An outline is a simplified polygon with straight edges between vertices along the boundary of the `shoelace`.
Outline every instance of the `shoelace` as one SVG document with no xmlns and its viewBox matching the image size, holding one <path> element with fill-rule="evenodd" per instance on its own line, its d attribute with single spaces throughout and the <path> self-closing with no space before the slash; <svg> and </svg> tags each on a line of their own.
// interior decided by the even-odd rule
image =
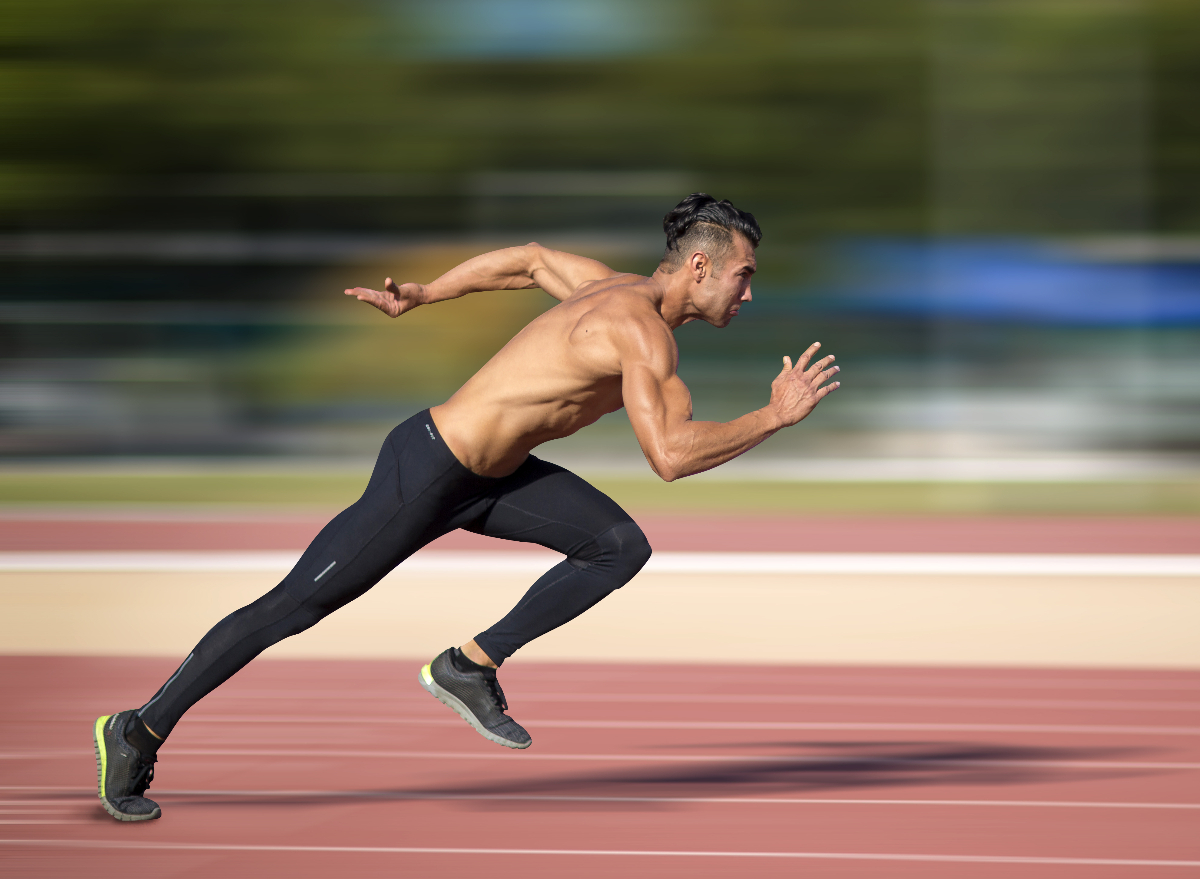
<svg viewBox="0 0 1200 879">
<path fill-rule="evenodd" d="M 484 678 L 485 684 L 494 704 L 502 711 L 507 711 L 508 708 L 502 688 L 500 686 L 497 678 L 493 676 L 487 676 Z"/>
<path fill-rule="evenodd" d="M 130 795 L 135 796 L 142 796 L 151 784 L 154 776 L 154 764 L 157 757 L 153 757 L 148 760 L 144 757 L 140 759 L 138 771 L 131 780 Z"/>
</svg>

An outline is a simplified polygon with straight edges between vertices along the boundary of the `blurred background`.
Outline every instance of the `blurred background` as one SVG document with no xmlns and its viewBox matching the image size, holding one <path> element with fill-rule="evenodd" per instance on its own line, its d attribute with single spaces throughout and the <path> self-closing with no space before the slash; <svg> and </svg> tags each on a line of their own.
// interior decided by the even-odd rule
<svg viewBox="0 0 1200 879">
<path fill-rule="evenodd" d="M 673 0 L 15 0 L 4 5 L 0 83 L 0 441 L 7 501 L 54 499 L 50 469 L 152 462 L 248 471 L 350 469 L 359 483 L 386 430 L 412 412 L 442 400 L 551 300 L 539 291 L 481 294 L 391 321 L 341 294 L 344 287 L 431 278 L 478 251 L 536 240 L 648 275 L 662 252 L 661 216 L 690 191 L 704 190 L 755 213 L 764 230 L 752 303 L 728 330 L 693 324 L 677 333 L 697 418 L 728 419 L 765 403 L 781 358 L 819 340 L 843 365 L 844 387 L 801 426 L 776 436 L 718 478 L 759 481 L 758 505 L 776 480 L 1110 482 L 1115 509 L 1200 510 L 1200 121 L 1200 6 L 1183 0 L 745 0 L 739 4 Z M 623 412 L 547 449 L 545 456 L 613 480 L 649 477 Z M 1001 489 L 904 504 L 1005 506 Z M 1067 503 L 1049 489 L 1025 507 Z M 1098 509 L 1091 494 L 1070 502 L 1080 511 Z"/>
</svg>

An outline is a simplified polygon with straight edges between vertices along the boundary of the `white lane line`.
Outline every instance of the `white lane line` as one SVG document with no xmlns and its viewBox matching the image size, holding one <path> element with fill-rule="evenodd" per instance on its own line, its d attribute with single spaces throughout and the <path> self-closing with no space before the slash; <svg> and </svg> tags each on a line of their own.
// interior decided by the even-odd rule
<svg viewBox="0 0 1200 879">
<path fill-rule="evenodd" d="M 177 572 L 266 571 L 289 570 L 299 560 L 299 553 L 291 552 L 2 552 L 0 556 L 0 572 L 43 571 L 88 572 L 125 572 L 148 571 Z"/>
<path fill-rule="evenodd" d="M 928 553 L 816 553 L 750 552 L 740 553 L 656 552 L 644 570 L 651 573 L 707 574 L 896 574 L 1199 577 L 1200 555 Z M 209 552 L 0 552 L 0 571 L 287 571 L 298 561 L 299 552 L 235 552 L 213 551 Z M 397 569 L 401 575 L 539 574 L 562 558 L 549 551 L 480 552 L 427 550 L 417 553 Z"/>
<path fill-rule="evenodd" d="M 1119 734 L 1157 736 L 1200 736 L 1200 727 L 1058 724 L 929 723 L 814 721 L 671 721 L 542 719 L 521 717 L 522 724 L 528 727 L 579 729 L 784 731 L 790 730 L 964 732 L 1036 733 L 1057 734 Z M 200 715 L 190 719 L 191 723 L 325 725 L 329 720 L 320 717 L 297 716 Z M 462 721 L 444 717 L 342 717 L 341 722 L 356 725 L 385 725 L 458 726 Z"/>
<path fill-rule="evenodd" d="M 1200 771 L 1200 762 L 1153 762 L 1025 759 L 995 759 L 896 757 L 861 755 L 831 756 L 786 755 L 616 754 L 560 754 L 523 751 L 518 756 L 506 751 L 493 750 L 466 752 L 366 750 L 359 749 L 240 748 L 179 747 L 170 749 L 169 757 L 251 757 L 413 759 L 424 760 L 501 760 L 575 762 L 721 763 L 751 763 L 829 765 L 879 765 L 957 767 L 1012 767 L 1156 771 L 1169 770 Z M 81 751 L 65 750 L 0 753 L 0 760 L 56 760 L 79 755 Z M 74 788 L 61 788 L 0 785 L 0 790 L 78 790 Z"/>
<path fill-rule="evenodd" d="M 1038 677 L 996 678 L 989 675 L 990 670 L 968 669 L 940 676 L 904 674 L 826 674 L 815 671 L 813 666 L 796 666 L 786 670 L 748 664 L 728 663 L 721 666 L 703 665 L 703 682 L 744 685 L 747 667 L 752 669 L 757 684 L 803 689 L 836 686 L 840 692 L 850 688 L 884 686 L 895 691 L 903 687 L 965 690 L 971 692 L 988 689 L 1064 690 L 1070 693 L 1087 690 L 1144 692 L 1166 690 L 1200 694 L 1200 673 L 1174 671 L 1163 674 L 1183 679 L 1174 681 L 1148 677 L 1126 678 L 1099 678 L 1085 673 L 1076 678 L 1057 677 L 1058 669 Z M 612 685 L 634 680 L 640 685 L 652 680 L 659 685 L 677 685 L 696 682 L 696 666 L 673 663 L 594 662 L 565 664 L 535 661 L 519 668 L 525 686 L 557 686 L 597 682 Z M 248 687 L 234 691 L 218 691 L 224 697 L 235 694 L 240 698 L 269 698 L 275 691 Z M 347 685 L 335 692 L 347 698 L 369 698 L 377 695 L 377 690 L 356 690 Z M 324 697 L 333 691 L 314 689 L 296 690 L 290 698 Z M 420 668 L 429 658 L 376 660 L 379 664 L 410 663 Z M 424 695 L 414 692 L 410 696 L 425 701 Z"/>
<path fill-rule="evenodd" d="M 519 702 L 554 702 L 649 704 L 666 703 L 693 704 L 898 706 L 964 708 L 1029 708 L 1072 711 L 1200 712 L 1200 701 L 1175 701 L 1028 699 L 921 696 L 763 694 L 717 694 L 701 692 L 621 693 L 530 691 L 521 689 Z M 204 701 L 209 710 L 239 711 L 242 705 L 292 701 L 308 705 L 334 701 L 362 703 L 378 698 L 378 690 L 348 691 L 305 690 L 294 693 L 256 690 L 235 690 L 214 693 Z M 400 710 L 431 709 L 440 713 L 442 709 L 420 690 L 415 693 L 388 693 L 389 705 Z M 78 723 L 78 718 L 72 715 L 48 716 L 42 715 L 39 722 Z"/>
<path fill-rule="evenodd" d="M 952 707 L 1032 708 L 1074 710 L 1153 711 L 1200 711 L 1200 702 L 1106 701 L 1101 700 L 1003 699 L 940 697 L 805 695 L 759 695 L 743 694 L 717 695 L 704 693 L 635 693 L 521 692 L 520 701 L 635 703 L 776 704 L 886 705 Z M 423 704 L 427 701 L 414 694 L 408 701 Z M 292 698 L 310 698 L 306 695 Z"/>
<path fill-rule="evenodd" d="M 592 856 L 695 858 L 738 858 L 966 863 L 989 863 L 1103 866 L 1200 867 L 1200 861 L 1062 857 L 839 852 L 637 850 L 422 847 L 223 844 L 219 843 L 145 842 L 101 840 L 0 839 L 0 845 L 58 848 L 80 848 L 155 851 L 196 851 L 405 854 Z"/>
<path fill-rule="evenodd" d="M 1200 803 L 1092 802 L 1086 801 L 977 800 L 921 799 L 862 799 L 834 798 L 616 796 L 415 793 L 382 791 L 266 790 L 167 790 L 155 792 L 161 797 L 243 797 L 247 798 L 302 797 L 338 799 L 369 799 L 415 801 L 507 801 L 694 804 L 783 805 L 946 806 L 1063 808 L 1200 810 Z"/>
</svg>

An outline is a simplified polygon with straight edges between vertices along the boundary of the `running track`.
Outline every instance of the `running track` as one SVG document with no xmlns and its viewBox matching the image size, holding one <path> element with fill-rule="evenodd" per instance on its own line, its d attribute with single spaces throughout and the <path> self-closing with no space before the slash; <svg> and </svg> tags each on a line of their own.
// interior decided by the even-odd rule
<svg viewBox="0 0 1200 879">
<path fill-rule="evenodd" d="M 105 816 L 95 798 L 89 722 L 157 688 L 175 660 L 0 657 L 6 745 L 0 748 L 0 875 L 69 876 L 129 872 L 152 876 L 351 875 L 629 876 L 1034 877 L 1200 875 L 1200 673 L 1097 670 L 743 667 L 512 664 L 503 674 L 513 712 L 535 735 L 530 751 L 512 752 L 489 744 L 417 687 L 413 662 L 260 662 L 252 665 L 198 706 L 172 737 L 152 791 L 166 812 L 162 821 L 122 826 Z M 1059 520 L 1053 546 L 1037 520 L 925 520 L 868 523 L 826 533 L 836 546 L 795 545 L 824 527 L 817 522 L 771 520 L 788 544 L 753 545 L 757 532 L 724 522 L 706 524 L 705 550 L 720 536 L 750 549 L 894 551 L 898 532 L 912 551 L 1195 552 L 1195 520 L 1167 520 L 1162 528 L 1117 527 Z M 17 550 L 290 548 L 313 523 L 251 524 L 158 520 L 162 529 L 126 517 L 121 526 L 53 516 L 27 520 Z M 292 529 L 293 538 L 232 545 L 217 532 L 240 536 L 269 527 Z M 665 537 L 680 519 L 646 526 L 659 549 L 697 549 Z"/>
</svg>

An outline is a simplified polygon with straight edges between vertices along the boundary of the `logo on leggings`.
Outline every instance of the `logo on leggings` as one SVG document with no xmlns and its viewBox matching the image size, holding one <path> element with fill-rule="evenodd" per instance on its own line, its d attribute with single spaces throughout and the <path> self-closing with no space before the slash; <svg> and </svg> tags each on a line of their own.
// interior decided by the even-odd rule
<svg viewBox="0 0 1200 879">
<path fill-rule="evenodd" d="M 431 425 L 427 423 L 426 427 L 429 434 L 430 438 L 436 442 L 436 437 L 432 430 Z"/>
</svg>

